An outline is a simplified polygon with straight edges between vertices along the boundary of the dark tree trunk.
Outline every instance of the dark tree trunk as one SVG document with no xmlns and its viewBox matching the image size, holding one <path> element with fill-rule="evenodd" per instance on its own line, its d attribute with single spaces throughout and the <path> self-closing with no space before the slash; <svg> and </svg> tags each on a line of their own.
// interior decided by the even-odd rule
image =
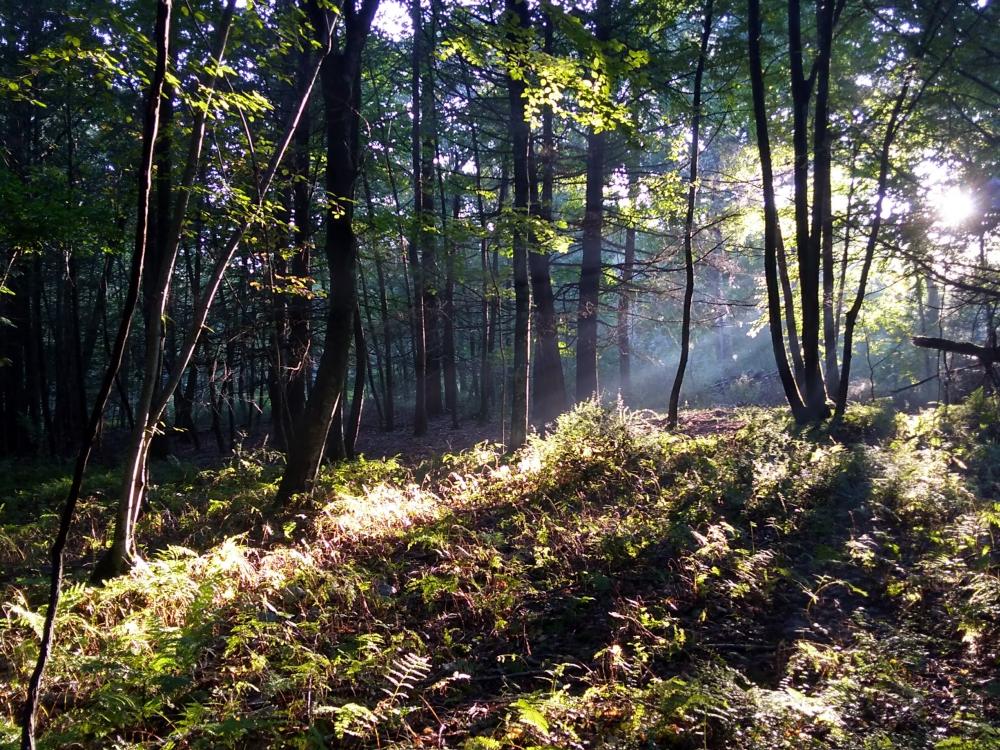
<svg viewBox="0 0 1000 750">
<path fill-rule="evenodd" d="M 810 230 L 809 186 L 808 112 L 814 84 L 821 94 L 828 92 L 829 67 L 828 46 L 824 46 L 825 32 L 823 27 L 817 30 L 820 37 L 820 47 L 815 76 L 806 77 L 803 67 L 803 49 L 799 0 L 788 0 L 788 27 L 791 82 L 794 162 L 793 168 L 796 239 L 802 319 L 801 337 L 804 387 L 803 392 L 804 409 L 802 416 L 805 421 L 820 421 L 829 415 L 825 387 L 820 366 L 820 280 L 821 252 L 819 240 L 819 224 L 815 225 L 815 236 Z M 828 114 L 826 100 L 818 95 L 814 123 L 817 135 L 825 136 Z M 813 186 L 820 200 L 816 209 L 818 217 L 825 203 L 822 198 L 824 175 L 816 174 Z M 829 9 L 829 26 L 832 34 L 832 2 L 826 2 Z"/>
<path fill-rule="evenodd" d="M 697 196 L 700 141 L 702 84 L 713 20 L 713 0 L 706 0 L 699 55 L 695 73 L 693 92 L 689 180 L 684 236 L 685 287 L 682 311 L 681 348 L 676 372 L 670 394 L 668 412 L 668 427 L 673 430 L 677 427 L 679 399 L 689 355 L 690 345 L 692 305 L 694 290 L 694 261 L 693 252 L 695 212 Z"/>
<path fill-rule="evenodd" d="M 605 159 L 607 140 L 607 132 L 591 130 L 587 136 L 585 201 L 583 225 L 581 270 L 579 284 L 575 395 L 577 403 L 596 395 L 599 389 L 597 348 L 598 340 L 599 302 L 602 263 Z M 596 39 L 601 42 L 609 40 L 610 0 L 597 0 L 594 15 Z"/>
<path fill-rule="evenodd" d="M 798 325 L 793 292 L 787 266 L 787 258 L 780 225 L 775 229 L 776 239 L 776 257 L 778 274 L 783 302 L 784 320 L 787 332 L 789 350 L 796 383 L 800 392 L 804 391 L 805 375 L 800 341 L 798 334 Z"/>
<path fill-rule="evenodd" d="M 421 436 L 427 432 L 428 412 L 427 393 L 429 387 L 427 327 L 430 323 L 425 306 L 426 297 L 425 292 L 426 282 L 420 250 L 427 232 L 423 223 L 428 220 L 423 214 L 425 202 L 424 193 L 428 188 L 424 181 L 424 172 L 422 166 L 422 88 L 421 69 L 423 51 L 422 12 L 420 0 L 411 0 L 411 20 L 413 28 L 412 70 L 411 81 L 411 115 L 412 121 L 411 136 L 414 225 L 408 248 L 409 263 L 413 281 L 413 303 L 411 307 L 412 317 L 415 384 L 414 435 Z"/>
<path fill-rule="evenodd" d="M 537 241 L 532 241 L 529 262 L 532 302 L 534 317 L 535 355 L 533 365 L 533 382 L 532 415 L 535 423 L 543 430 L 567 408 L 566 391 L 558 339 L 558 324 L 550 271 L 550 256 L 547 249 L 537 249 Z M 532 213 L 545 222 L 552 223 L 555 158 L 555 140 L 553 134 L 553 115 L 551 107 L 546 107 L 543 113 L 541 151 L 540 155 L 534 153 L 534 142 L 529 144 L 529 155 L 531 171 Z M 545 13 L 545 52 L 552 54 L 553 32 L 550 15 Z M 540 197 L 538 193 L 537 161 L 541 162 L 542 172 Z"/>
<path fill-rule="evenodd" d="M 529 168 L 529 130 L 524 111 L 525 83 L 508 75 L 507 83 L 510 113 L 509 125 L 513 159 L 514 193 L 513 207 L 516 215 L 516 222 L 513 233 L 513 279 L 515 302 L 511 412 L 511 430 L 508 448 L 513 450 L 522 446 L 527 439 L 528 411 L 530 316 L 530 294 L 528 264 L 528 232 L 530 189 Z M 522 29 L 530 28 L 529 12 L 527 0 L 505 0 L 506 11 Z M 519 39 L 512 34 L 511 42 L 518 45 Z"/>
<path fill-rule="evenodd" d="M 636 240 L 636 228 L 631 224 L 626 228 L 620 292 L 619 296 L 617 330 L 617 339 L 619 358 L 619 388 L 621 399 L 628 405 L 633 402 L 633 394 L 631 376 L 631 363 L 632 357 L 630 335 L 630 305 L 634 275 Z"/>
<path fill-rule="evenodd" d="M 383 403 L 384 417 L 384 429 L 389 432 L 395 430 L 395 402 L 392 349 L 393 345 L 392 326 L 389 314 L 385 274 L 381 257 L 376 253 L 375 264 L 378 284 L 379 306 L 383 337 L 382 346 L 384 366 L 383 375 L 384 399 Z"/>
<path fill-rule="evenodd" d="M 748 0 L 748 39 L 749 63 L 757 144 L 762 174 L 765 225 L 764 236 L 764 266 L 767 291 L 769 328 L 771 341 L 779 377 L 788 403 L 797 421 L 803 418 L 803 404 L 787 358 L 782 327 L 782 309 L 777 264 L 779 232 L 770 145 L 760 44 L 761 31 L 760 0 Z"/>
<path fill-rule="evenodd" d="M 335 409 L 342 406 L 354 329 L 354 318 L 357 305 L 356 270 L 358 259 L 357 239 L 352 228 L 354 196 L 359 154 L 360 59 L 379 0 L 363 0 L 359 10 L 352 0 L 347 0 L 342 7 L 342 48 L 326 57 L 321 67 L 321 76 L 327 132 L 326 198 L 327 203 L 325 251 L 330 274 L 330 289 L 325 343 L 316 378 L 303 414 L 296 424 L 294 439 L 277 496 L 278 503 L 288 502 L 292 495 L 310 489 L 318 473 Z M 313 6 L 314 24 L 321 28 L 327 23 L 326 15 Z M 344 446 L 335 446 L 341 452 Z"/>
<path fill-rule="evenodd" d="M 890 161 L 890 153 L 904 105 L 908 95 L 911 79 L 907 77 L 896 99 L 883 140 L 879 158 L 879 170 L 876 193 L 877 197 L 873 211 L 872 223 L 865 249 L 857 292 L 852 304 L 845 314 L 842 363 L 835 408 L 836 415 L 841 416 L 846 411 L 853 353 L 853 339 L 856 326 L 866 292 L 867 282 L 873 260 L 882 221 L 882 210 L 887 189 Z"/>
<path fill-rule="evenodd" d="M 150 195 L 152 180 L 153 149 L 159 124 L 160 103 L 166 72 L 169 48 L 171 0 L 158 0 L 154 36 L 156 60 L 149 91 L 144 119 L 135 242 L 128 288 L 115 344 L 91 413 L 76 462 L 72 481 L 60 518 L 58 531 L 51 550 L 51 571 L 48 603 L 40 641 L 38 657 L 30 679 L 22 717 L 21 750 L 35 750 L 35 724 L 43 676 L 51 650 L 61 590 L 65 548 L 86 469 L 99 429 L 105 407 L 123 358 L 133 317 L 137 306 L 146 250 Z"/>
<path fill-rule="evenodd" d="M 351 406 L 349 421 L 345 427 L 344 441 L 346 456 L 352 459 L 356 457 L 356 444 L 360 429 L 364 401 L 365 385 L 368 369 L 368 352 L 366 339 L 361 319 L 360 309 L 356 307 L 353 326 L 355 358 L 355 368 Z"/>
<path fill-rule="evenodd" d="M 310 154 L 311 118 L 307 106 L 295 130 L 291 162 L 292 180 L 292 216 L 294 223 L 293 239 L 295 250 L 290 261 L 290 274 L 298 279 L 309 280 L 311 276 L 311 254 L 312 228 L 310 197 Z M 306 402 L 306 388 L 311 372 L 310 362 L 311 334 L 310 328 L 311 302 L 307 296 L 299 294 L 289 300 L 287 313 L 289 344 L 288 372 L 284 399 L 288 425 L 293 426 L 302 416 Z M 307 80 L 310 62 L 308 52 L 302 51 L 300 58 L 298 76 L 300 82 Z"/>
<path fill-rule="evenodd" d="M 454 288 L 455 284 L 455 261 L 456 249 L 454 241 L 449 241 L 445 257 L 446 268 L 445 285 L 442 312 L 444 323 L 442 357 L 444 384 L 445 408 L 450 416 L 452 427 L 458 428 L 459 424 L 458 389 L 456 357 Z M 457 225 L 460 208 L 460 199 L 458 195 L 453 198 L 452 214 L 453 224 Z M 445 200 L 442 186 L 442 201 Z"/>
<path fill-rule="evenodd" d="M 157 145 L 157 203 L 154 252 L 143 280 L 146 331 L 144 336 L 142 382 L 135 412 L 135 423 L 130 439 L 111 546 L 94 569 L 94 577 L 99 580 L 120 574 L 129 567 L 136 558 L 134 531 L 145 493 L 150 455 L 164 408 L 188 363 L 185 359 L 175 382 L 166 388 L 162 382 L 162 355 L 164 324 L 174 267 L 183 233 L 187 205 L 199 167 L 207 122 L 207 112 L 199 109 L 194 119 L 184 171 L 176 201 L 170 197 L 170 142 L 166 132 Z M 235 0 L 229 0 L 223 12 L 222 22 L 217 29 L 211 56 L 214 62 L 221 64 L 235 10 Z M 172 117 L 171 90 L 166 90 L 164 97 L 164 126 L 170 126 Z M 207 90 L 213 91 L 219 74 L 217 65 L 208 75 Z"/>
<path fill-rule="evenodd" d="M 582 255 L 579 290 L 576 362 L 576 401 L 580 402 L 594 396 L 598 390 L 598 364 L 597 349 L 600 281 L 602 266 L 604 165 L 606 144 L 606 133 L 590 132 L 587 137 L 585 207 L 583 224 Z"/>
</svg>

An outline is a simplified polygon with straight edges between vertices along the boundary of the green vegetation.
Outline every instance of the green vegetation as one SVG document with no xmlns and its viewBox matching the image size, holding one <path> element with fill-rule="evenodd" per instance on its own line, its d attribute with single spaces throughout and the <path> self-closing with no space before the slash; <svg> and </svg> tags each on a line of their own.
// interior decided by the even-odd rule
<svg viewBox="0 0 1000 750">
<path fill-rule="evenodd" d="M 358 461 L 326 470 L 317 491 L 275 514 L 270 505 L 281 470 L 265 455 L 239 455 L 221 470 L 191 471 L 176 463 L 153 467 L 157 480 L 139 536 L 150 543 L 148 564 L 97 588 L 85 583 L 88 567 L 105 545 L 106 496 L 84 501 L 67 556 L 71 573 L 60 612 L 41 720 L 40 746 L 52 748 L 400 747 L 513 748 L 1000 748 L 1000 686 L 997 679 L 1000 608 L 1000 406 L 979 391 L 965 405 L 895 416 L 878 406 L 857 407 L 835 426 L 798 431 L 783 412 L 748 410 L 735 416 L 740 428 L 692 438 L 660 430 L 657 415 L 586 403 L 560 418 L 557 430 L 508 457 L 487 443 L 412 470 L 394 461 Z M 28 522 L 28 499 L 47 504 L 60 497 L 63 481 L 51 470 L 26 491 L 26 476 L 8 475 L 0 547 L 4 607 L 0 624 L 0 741 L 14 746 L 27 675 L 36 657 L 45 588 L 39 569 L 54 521 L 44 514 Z"/>
</svg>

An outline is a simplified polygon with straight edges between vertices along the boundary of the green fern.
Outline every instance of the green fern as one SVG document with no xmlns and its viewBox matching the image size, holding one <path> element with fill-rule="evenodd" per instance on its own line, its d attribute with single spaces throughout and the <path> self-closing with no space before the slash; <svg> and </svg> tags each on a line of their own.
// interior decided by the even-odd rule
<svg viewBox="0 0 1000 750">
<path fill-rule="evenodd" d="M 391 707 L 397 706 L 401 702 L 407 700 L 417 683 L 427 678 L 430 672 L 430 658 L 413 653 L 407 653 L 395 659 L 387 674 L 388 686 L 381 689 L 388 697 L 382 702 Z"/>
</svg>

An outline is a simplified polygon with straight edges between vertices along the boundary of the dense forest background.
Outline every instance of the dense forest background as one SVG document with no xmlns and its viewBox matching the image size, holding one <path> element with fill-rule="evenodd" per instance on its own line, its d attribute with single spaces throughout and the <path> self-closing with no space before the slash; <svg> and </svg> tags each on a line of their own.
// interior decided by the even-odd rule
<svg viewBox="0 0 1000 750">
<path fill-rule="evenodd" d="M 669 434 L 743 436 L 748 425 L 801 453 L 790 433 L 904 439 L 875 417 L 965 403 L 964 426 L 987 414 L 1000 382 L 1000 148 L 997 13 L 989 0 L 596 1 L 586 3 L 357 0 L 0 0 L 0 458 L 22 493 L 32 481 L 24 467 L 67 474 L 58 510 L 33 489 L 8 507 L 0 548 L 18 549 L 25 524 L 49 524 L 34 542 L 54 542 L 50 565 L 31 569 L 52 579 L 46 611 L 34 625 L 42 644 L 29 686 L 24 747 L 32 747 L 43 674 L 51 650 L 67 549 L 73 574 L 102 583 L 147 567 L 144 552 L 169 544 L 161 492 L 180 467 L 256 466 L 256 517 L 227 530 L 261 535 L 338 476 L 360 492 L 372 467 L 359 457 L 413 456 L 409 469 L 433 479 L 453 452 L 483 440 L 501 445 L 483 467 L 522 447 L 541 467 L 576 428 L 580 442 L 602 446 L 609 418 L 638 443 L 607 449 L 625 464 L 650 451 L 633 420 Z M 340 712 L 333 735 L 389 739 L 363 715 Z M 101 510 L 87 551 L 71 534 L 78 507 L 87 517 L 96 496 Z M 402 664 L 393 705 L 431 668 L 420 660 Z M 771 407 L 771 420 L 791 419 L 780 439 L 768 431 L 746 407 Z M 42 590 L 13 574 L 2 584 L 40 598 L 16 607 L 41 612 Z M 550 733 L 545 716 L 521 712 L 538 733 Z M 877 427 L 851 427 L 851 409 Z"/>
<path fill-rule="evenodd" d="M 367 430 L 426 430 L 426 419 L 505 419 L 510 443 L 522 443 L 527 417 L 540 428 L 568 405 L 600 391 L 635 405 L 663 409 L 676 375 L 682 404 L 783 403 L 769 328 L 784 327 L 787 355 L 804 398 L 821 359 L 822 397 L 838 403 L 843 369 L 847 399 L 947 400 L 983 374 L 973 359 L 911 345 L 912 335 L 953 339 L 996 348 L 996 63 L 990 4 L 939 2 L 794 8 L 611 2 L 592 6 L 503 4 L 354 5 L 177 3 L 170 20 L 152 168 L 141 296 L 103 423 L 106 436 L 135 429 L 148 390 L 173 443 L 183 437 L 224 451 L 266 431 L 279 451 L 292 446 L 307 400 L 336 406 L 329 448 L 333 456 L 351 453 L 361 415 Z M 2 326 L 0 449 L 5 455 L 66 455 L 76 450 L 126 307 L 134 246 L 144 104 L 155 68 L 154 3 L 40 3 L 3 9 Z M 765 277 L 770 243 L 780 290 L 770 297 Z M 764 195 L 769 188 L 778 225 L 768 237 Z M 756 51 L 747 48 L 748 11 L 761 31 Z M 337 372 L 331 385 L 320 374 L 325 360 Z M 768 299 L 780 305 L 778 319 L 768 319 Z M 766 178 L 757 144 L 767 140 Z"/>
</svg>

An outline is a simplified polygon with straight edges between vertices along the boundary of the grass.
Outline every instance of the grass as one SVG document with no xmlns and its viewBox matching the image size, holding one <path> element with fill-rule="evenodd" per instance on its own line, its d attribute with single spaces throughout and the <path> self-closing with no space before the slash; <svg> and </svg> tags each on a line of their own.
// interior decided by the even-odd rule
<svg viewBox="0 0 1000 750">
<path fill-rule="evenodd" d="M 241 456 L 222 469 L 198 472 L 174 466 L 153 494 L 140 537 L 150 543 L 149 567 L 95 589 L 82 581 L 103 540 L 107 501 L 93 497 L 84 506 L 69 558 L 77 580 L 68 584 L 44 703 L 42 746 L 54 748 L 432 747 L 479 748 L 1000 748 L 1000 684 L 997 680 L 1000 562 L 994 539 L 1000 525 L 1000 415 L 995 401 L 978 393 L 968 404 L 909 417 L 876 407 L 857 408 L 838 425 L 802 433 L 774 412 L 746 412 L 738 430 L 693 438 L 665 433 L 644 415 L 586 404 L 561 419 L 556 431 L 509 458 L 488 444 L 441 460 L 418 475 L 394 462 L 357 462 L 327 472 L 319 490 L 278 517 L 268 510 L 278 472 L 268 456 Z M 38 574 L 51 521 L 18 513 L 4 519 L 0 556 L 15 572 L 4 585 L 0 640 L 0 743 L 16 741 L 15 719 L 34 655 L 44 589 Z"/>
</svg>

